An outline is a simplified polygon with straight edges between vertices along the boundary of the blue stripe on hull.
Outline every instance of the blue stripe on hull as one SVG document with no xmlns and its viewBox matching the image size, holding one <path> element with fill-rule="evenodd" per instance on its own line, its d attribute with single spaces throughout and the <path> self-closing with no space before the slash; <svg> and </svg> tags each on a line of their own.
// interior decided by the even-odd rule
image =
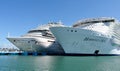
<svg viewBox="0 0 120 71">
<path fill-rule="evenodd" d="M 48 54 L 46 55 L 50 55 L 61 56 L 120 56 L 120 54 L 79 54 L 71 53 L 67 53 L 65 54 Z"/>
</svg>

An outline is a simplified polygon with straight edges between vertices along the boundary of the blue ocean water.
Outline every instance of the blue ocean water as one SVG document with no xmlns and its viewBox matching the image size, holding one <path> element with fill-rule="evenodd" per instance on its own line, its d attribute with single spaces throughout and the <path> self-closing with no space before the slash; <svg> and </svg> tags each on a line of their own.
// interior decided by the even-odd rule
<svg viewBox="0 0 120 71">
<path fill-rule="evenodd" d="M 25 56 L 9 55 L 4 55 L 2 56 L 1 54 L 0 59 L 0 71 L 120 71 L 120 56 Z"/>
</svg>

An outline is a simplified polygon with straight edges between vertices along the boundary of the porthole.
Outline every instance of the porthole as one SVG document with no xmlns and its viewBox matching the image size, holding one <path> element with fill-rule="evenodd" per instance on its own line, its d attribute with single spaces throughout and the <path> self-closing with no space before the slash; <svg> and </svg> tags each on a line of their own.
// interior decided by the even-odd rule
<svg viewBox="0 0 120 71">
<path fill-rule="evenodd" d="M 13 41 L 16 42 L 16 40 Z"/>
<path fill-rule="evenodd" d="M 37 44 L 37 41 L 35 41 L 35 44 Z"/>
<path fill-rule="evenodd" d="M 30 43 L 30 41 L 27 42 Z"/>
</svg>

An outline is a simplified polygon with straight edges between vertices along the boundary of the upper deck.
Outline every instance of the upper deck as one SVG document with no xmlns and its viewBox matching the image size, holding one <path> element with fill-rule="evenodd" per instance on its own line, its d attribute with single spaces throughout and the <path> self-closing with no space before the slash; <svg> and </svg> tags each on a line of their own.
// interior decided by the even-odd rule
<svg viewBox="0 0 120 71">
<path fill-rule="evenodd" d="M 36 28 L 29 31 L 28 32 L 28 33 L 41 32 L 45 32 L 49 31 L 50 26 L 51 27 L 58 26 L 65 26 L 60 22 L 50 22 L 50 23 L 43 25 L 39 26 Z"/>
<path fill-rule="evenodd" d="M 77 27 L 82 25 L 86 25 L 89 24 L 87 25 L 92 24 L 101 22 L 104 23 L 111 22 L 115 22 L 117 20 L 114 18 L 106 17 L 103 17 L 99 18 L 93 18 L 81 20 L 74 24 L 73 27 Z"/>
</svg>

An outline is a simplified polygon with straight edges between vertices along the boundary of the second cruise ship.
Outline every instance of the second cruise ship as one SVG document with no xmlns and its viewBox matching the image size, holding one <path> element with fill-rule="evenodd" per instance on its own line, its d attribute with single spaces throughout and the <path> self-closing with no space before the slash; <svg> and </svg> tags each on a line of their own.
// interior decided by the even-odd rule
<svg viewBox="0 0 120 71">
<path fill-rule="evenodd" d="M 59 23 L 52 22 L 45 25 L 42 25 L 36 28 L 29 31 L 28 32 L 28 33 L 20 37 L 7 37 L 8 40 L 21 50 L 22 50 L 26 52 L 36 52 L 40 53 L 44 52 L 49 53 L 64 53 L 64 52 L 61 46 L 56 40 L 55 38 L 50 31 L 49 28 L 55 26 L 63 26 L 62 23 L 58 22 Z"/>
<path fill-rule="evenodd" d="M 50 29 L 56 38 L 59 43 L 60 43 L 64 50 L 66 54 L 86 54 L 84 55 L 88 54 L 91 55 L 100 54 L 104 55 L 108 54 L 113 55 L 120 54 L 120 25 L 119 21 L 113 18 L 107 17 L 103 17 L 99 18 L 92 18 L 78 21 L 77 23 L 72 26 L 74 27 L 51 27 Z"/>
</svg>

